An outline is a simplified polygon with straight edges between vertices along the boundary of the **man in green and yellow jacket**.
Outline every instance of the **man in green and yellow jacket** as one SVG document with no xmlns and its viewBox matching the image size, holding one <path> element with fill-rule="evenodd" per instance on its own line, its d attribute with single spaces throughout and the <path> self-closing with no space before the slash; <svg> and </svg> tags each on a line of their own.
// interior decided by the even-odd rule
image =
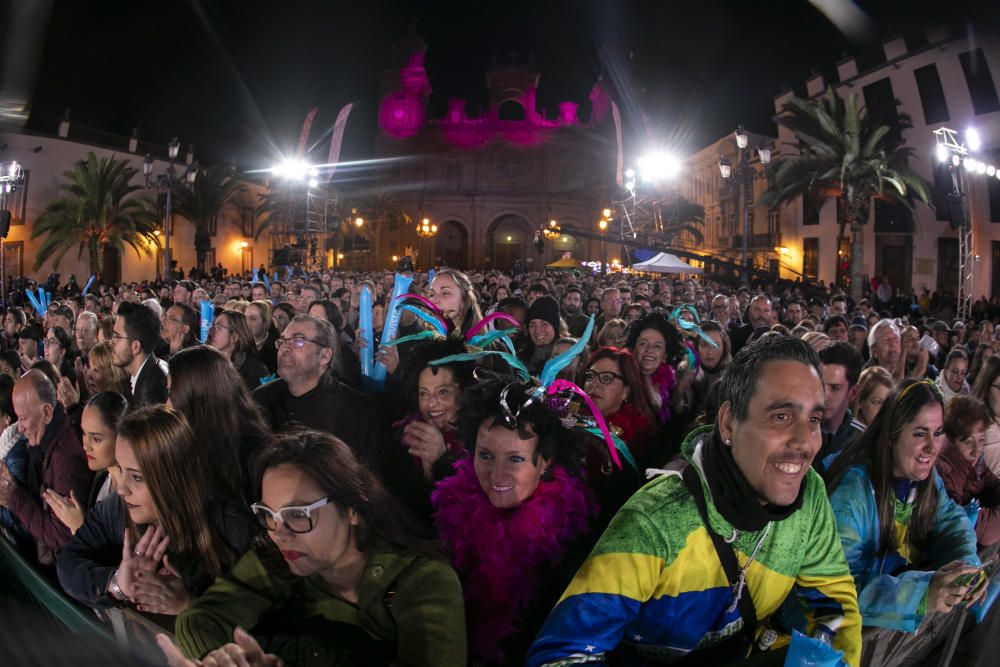
<svg viewBox="0 0 1000 667">
<path fill-rule="evenodd" d="M 527 658 L 530 666 L 606 663 L 614 652 L 616 665 L 669 663 L 688 657 L 702 664 L 736 663 L 769 642 L 761 628 L 794 588 L 804 607 L 812 635 L 829 640 L 851 666 L 860 663 L 861 624 L 855 588 L 821 478 L 809 467 L 822 442 L 820 423 L 825 413 L 821 363 L 813 350 L 796 338 L 767 336 L 741 350 L 721 381 L 721 405 L 715 425 L 695 430 L 682 445 L 683 460 L 639 491 L 619 511 L 543 626 Z"/>
</svg>

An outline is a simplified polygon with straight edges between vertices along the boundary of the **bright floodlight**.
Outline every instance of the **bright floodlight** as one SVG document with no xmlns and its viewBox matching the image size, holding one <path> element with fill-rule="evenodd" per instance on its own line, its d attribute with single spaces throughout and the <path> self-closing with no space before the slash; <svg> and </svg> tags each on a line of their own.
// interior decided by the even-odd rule
<svg viewBox="0 0 1000 667">
<path fill-rule="evenodd" d="M 968 128 L 966 131 L 966 141 L 968 148 L 972 151 L 978 151 L 981 147 L 981 140 L 978 131 L 974 128 Z"/>
<path fill-rule="evenodd" d="M 308 184 L 310 188 L 317 188 L 319 184 L 319 181 L 315 178 L 311 178 Z"/>
<path fill-rule="evenodd" d="M 941 162 L 945 162 L 949 159 L 950 153 L 949 149 L 943 144 L 938 144 L 936 147 L 936 155 L 937 159 Z"/>
<path fill-rule="evenodd" d="M 996 168 L 992 165 L 988 165 L 986 168 L 986 175 L 990 177 L 994 176 L 996 172 Z"/>
<path fill-rule="evenodd" d="M 987 165 L 983 162 L 979 161 L 976 166 L 977 172 L 982 175 L 986 173 L 987 171 Z"/>
<path fill-rule="evenodd" d="M 655 182 L 670 179 L 677 175 L 681 170 L 682 164 L 681 160 L 674 155 L 663 152 L 653 152 L 638 160 L 639 172 L 644 182 Z"/>
<path fill-rule="evenodd" d="M 301 160 L 286 160 L 270 170 L 275 176 L 289 180 L 298 181 L 304 180 L 311 167 L 305 162 Z"/>
<path fill-rule="evenodd" d="M 635 175 L 635 170 L 631 168 L 625 170 L 624 175 L 626 179 L 634 179 Z"/>
<path fill-rule="evenodd" d="M 972 158 L 968 158 L 963 162 L 963 166 L 969 171 L 972 172 L 976 170 L 976 160 Z"/>
<path fill-rule="evenodd" d="M 959 155 L 955 154 L 956 155 L 952 155 L 951 161 L 952 161 L 953 166 L 957 167 L 960 166 L 961 162 L 961 158 Z"/>
</svg>

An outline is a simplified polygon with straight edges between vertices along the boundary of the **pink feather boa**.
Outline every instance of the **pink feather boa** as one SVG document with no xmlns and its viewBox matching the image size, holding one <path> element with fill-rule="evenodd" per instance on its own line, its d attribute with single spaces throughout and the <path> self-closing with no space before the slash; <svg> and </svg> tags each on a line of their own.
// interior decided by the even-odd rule
<svg viewBox="0 0 1000 667">
<path fill-rule="evenodd" d="M 663 363 L 654 373 L 650 378 L 653 390 L 658 392 L 661 401 L 658 416 L 661 424 L 666 424 L 669 420 L 671 416 L 671 394 L 676 385 L 676 374 L 672 366 L 667 363 Z"/>
<path fill-rule="evenodd" d="M 489 664 L 504 664 L 501 642 L 519 630 L 519 616 L 535 602 L 547 568 L 561 559 L 570 543 L 586 532 L 590 518 L 597 514 L 597 505 L 585 481 L 571 476 L 560 467 L 552 467 L 552 481 L 541 481 L 534 494 L 520 506 L 510 510 L 493 507 L 480 485 L 471 457 L 456 463 L 457 474 L 438 483 L 431 497 L 436 510 L 435 521 L 441 539 L 451 554 L 453 564 L 462 581 L 470 640 L 470 655 Z"/>
</svg>

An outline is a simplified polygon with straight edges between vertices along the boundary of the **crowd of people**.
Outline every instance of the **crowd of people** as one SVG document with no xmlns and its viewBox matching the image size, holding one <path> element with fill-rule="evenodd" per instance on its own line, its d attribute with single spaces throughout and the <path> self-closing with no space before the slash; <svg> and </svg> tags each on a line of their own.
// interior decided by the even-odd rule
<svg viewBox="0 0 1000 667">
<path fill-rule="evenodd" d="M 713 280 L 631 275 L 527 274 L 443 269 L 431 274 L 291 272 L 254 282 L 251 276 L 92 286 L 83 295 L 72 281 L 44 309 L 7 306 L 0 338 L 0 524 L 4 536 L 79 604 L 98 610 L 126 606 L 164 628 L 159 645 L 170 665 L 363 665 L 782 664 L 800 640 L 851 665 L 956 664 L 990 664 L 997 634 L 993 573 L 1000 542 L 1000 333 L 985 300 L 971 321 L 954 320 L 943 302 L 868 297 L 856 302 L 839 290 L 782 282 L 729 286 Z"/>
</svg>

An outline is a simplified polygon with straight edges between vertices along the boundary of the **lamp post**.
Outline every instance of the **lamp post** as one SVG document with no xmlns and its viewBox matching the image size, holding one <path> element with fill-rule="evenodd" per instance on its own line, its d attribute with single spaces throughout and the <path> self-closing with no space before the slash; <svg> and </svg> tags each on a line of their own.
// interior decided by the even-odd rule
<svg viewBox="0 0 1000 667">
<path fill-rule="evenodd" d="M 607 208 L 603 210 L 603 217 L 598 221 L 598 225 L 601 235 L 601 271 L 602 275 L 607 275 L 606 250 L 606 232 L 608 227 L 611 214 L 611 210 Z"/>
<path fill-rule="evenodd" d="M 16 191 L 24 182 L 25 178 L 23 169 L 18 162 L 14 161 L 4 168 L 0 168 L 0 230 L 0 279 L 0 300 L 6 301 L 7 292 L 6 287 L 5 261 L 3 249 L 3 240 L 9 232 L 12 216 L 11 212 L 7 210 L 7 201 L 8 195 Z"/>
<path fill-rule="evenodd" d="M 749 245 L 750 229 L 750 210 L 753 203 L 753 181 L 766 177 L 750 165 L 749 135 L 741 125 L 734 133 L 735 142 L 738 152 L 737 163 L 735 167 L 725 156 L 719 157 L 718 164 L 722 178 L 726 180 L 735 177 L 742 188 L 743 225 L 742 244 L 742 259 L 744 267 L 749 268 L 751 264 Z M 771 161 L 771 148 L 761 143 L 756 149 L 761 164 L 766 165 Z"/>
<path fill-rule="evenodd" d="M 437 225 L 430 222 L 429 218 L 423 217 L 420 224 L 417 227 L 416 232 L 419 238 L 424 239 L 430 239 L 434 237 L 438 230 Z M 433 265 L 433 262 L 429 263 Z"/>
<path fill-rule="evenodd" d="M 166 206 L 164 228 L 164 263 L 162 276 L 169 281 L 171 273 L 170 242 L 170 229 L 172 209 L 172 194 L 174 189 L 178 187 L 192 187 L 197 176 L 198 166 L 193 157 L 193 145 L 189 150 L 186 157 L 186 165 L 184 173 L 179 176 L 174 164 L 179 152 L 180 143 L 175 136 L 168 145 L 168 164 L 164 174 L 153 175 L 153 159 L 148 153 L 143 163 L 143 172 L 147 189 L 156 189 L 166 193 Z"/>
<path fill-rule="evenodd" d="M 356 264 L 356 237 L 360 230 L 363 226 L 365 222 L 363 218 L 359 216 L 354 219 L 355 230 L 352 235 L 351 254 L 354 260 Z M 355 271 L 357 268 L 355 265 Z"/>
</svg>

